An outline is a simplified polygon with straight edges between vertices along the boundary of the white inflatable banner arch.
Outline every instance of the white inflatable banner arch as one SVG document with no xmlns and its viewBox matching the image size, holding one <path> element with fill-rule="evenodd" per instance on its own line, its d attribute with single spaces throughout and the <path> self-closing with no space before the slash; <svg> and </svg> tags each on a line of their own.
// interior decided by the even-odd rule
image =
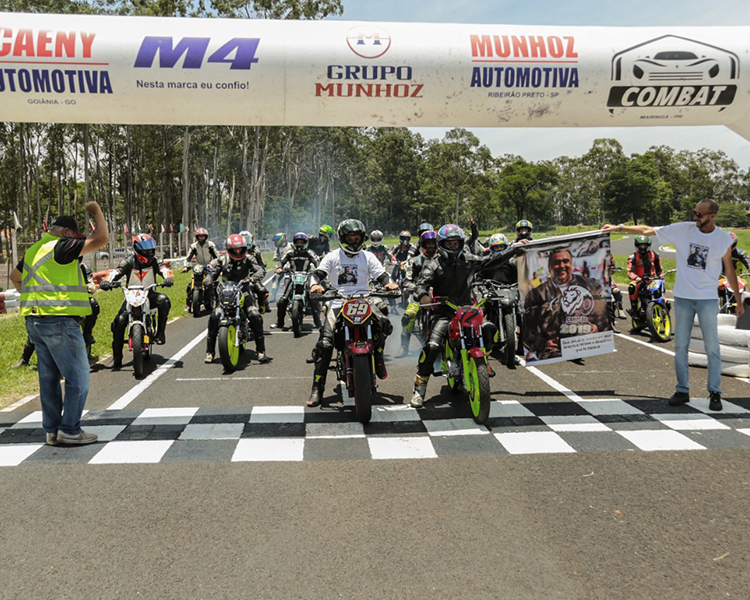
<svg viewBox="0 0 750 600">
<path fill-rule="evenodd" d="M 18 14 L 0 13 L 0 120 L 27 122 L 222 125 L 555 127 L 724 125 L 750 139 L 750 27 L 642 28 L 391 23 L 362 23 L 339 21 L 281 21 Z"/>
</svg>

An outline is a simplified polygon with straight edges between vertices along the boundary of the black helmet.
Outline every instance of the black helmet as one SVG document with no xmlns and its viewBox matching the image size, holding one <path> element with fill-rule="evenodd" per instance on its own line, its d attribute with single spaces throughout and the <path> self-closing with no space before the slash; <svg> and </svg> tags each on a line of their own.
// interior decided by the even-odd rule
<svg viewBox="0 0 750 600">
<path fill-rule="evenodd" d="M 341 222 L 338 226 L 337 233 L 341 247 L 347 255 L 352 256 L 358 255 L 367 239 L 367 236 L 363 222 L 356 219 L 348 219 Z M 359 234 L 360 238 L 358 242 L 354 243 L 347 243 L 346 236 L 352 234 Z"/>
<path fill-rule="evenodd" d="M 454 224 L 446 224 L 439 229 L 438 234 L 438 244 L 441 255 L 445 258 L 457 258 L 463 253 L 465 240 L 465 235 L 462 229 L 458 226 Z M 446 244 L 451 241 L 458 241 L 457 248 L 447 248 Z"/>
</svg>

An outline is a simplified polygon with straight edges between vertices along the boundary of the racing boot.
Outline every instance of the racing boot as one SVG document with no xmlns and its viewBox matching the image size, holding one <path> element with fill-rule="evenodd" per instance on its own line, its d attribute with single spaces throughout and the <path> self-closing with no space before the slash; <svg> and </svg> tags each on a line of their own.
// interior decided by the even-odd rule
<svg viewBox="0 0 750 600">
<path fill-rule="evenodd" d="M 403 358 L 409 355 L 409 349 L 410 339 L 411 335 L 407 333 L 401 333 L 401 350 L 396 354 L 395 358 Z"/>
<path fill-rule="evenodd" d="M 384 360 L 384 349 L 381 347 L 377 347 L 375 350 L 375 354 L 374 359 L 376 376 L 380 379 L 386 379 L 388 375 Z"/>
<path fill-rule="evenodd" d="M 421 376 L 416 373 L 414 383 L 414 389 L 411 401 L 410 406 L 414 408 L 419 408 L 423 406 L 426 394 L 427 384 L 429 380 L 429 376 Z"/>
<path fill-rule="evenodd" d="M 325 384 L 325 376 L 315 375 L 314 380 L 312 387 L 310 396 L 307 402 L 307 407 L 315 407 L 319 405 L 323 396 Z"/>
<path fill-rule="evenodd" d="M 24 344 L 22 354 L 22 356 L 18 362 L 11 367 L 13 368 L 17 368 L 25 366 L 28 366 L 30 360 L 35 350 L 35 346 L 32 344 Z"/>
</svg>

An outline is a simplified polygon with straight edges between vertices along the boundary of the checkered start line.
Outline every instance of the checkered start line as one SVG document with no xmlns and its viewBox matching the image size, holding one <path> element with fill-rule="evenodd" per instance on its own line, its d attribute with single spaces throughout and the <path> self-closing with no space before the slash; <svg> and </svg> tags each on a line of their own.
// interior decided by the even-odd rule
<svg viewBox="0 0 750 600">
<path fill-rule="evenodd" d="M 466 412 L 467 404 L 429 405 L 420 411 L 403 405 L 374 406 L 372 422 L 365 426 L 355 421 L 352 411 L 331 408 L 323 410 L 291 406 L 260 406 L 232 409 L 200 408 L 176 408 L 87 412 L 81 421 L 85 430 L 98 434 L 100 443 L 79 447 L 46 447 L 40 412 L 24 413 L 16 412 L 0 414 L 0 467 L 52 463 L 122 464 L 185 461 L 264 461 L 421 459 L 462 456 L 594 452 L 722 449 L 731 448 L 750 449 L 750 399 L 725 399 L 722 413 L 708 411 L 708 399 L 693 399 L 688 405 L 669 407 L 665 400 L 624 400 L 612 398 L 604 399 L 509 401 L 493 401 L 487 425 L 477 425 Z"/>
</svg>

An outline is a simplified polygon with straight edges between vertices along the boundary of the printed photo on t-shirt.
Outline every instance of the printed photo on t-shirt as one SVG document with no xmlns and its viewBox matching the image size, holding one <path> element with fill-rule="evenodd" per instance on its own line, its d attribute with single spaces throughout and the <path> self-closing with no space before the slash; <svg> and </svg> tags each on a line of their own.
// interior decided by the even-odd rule
<svg viewBox="0 0 750 600">
<path fill-rule="evenodd" d="M 708 258 L 709 247 L 703 246 L 696 244 L 690 243 L 690 253 L 687 259 L 687 264 L 689 267 L 698 268 L 705 270 Z"/>
<path fill-rule="evenodd" d="M 343 265 L 339 272 L 338 281 L 338 285 L 355 284 L 355 286 L 358 282 L 358 269 L 357 265 Z"/>
</svg>

